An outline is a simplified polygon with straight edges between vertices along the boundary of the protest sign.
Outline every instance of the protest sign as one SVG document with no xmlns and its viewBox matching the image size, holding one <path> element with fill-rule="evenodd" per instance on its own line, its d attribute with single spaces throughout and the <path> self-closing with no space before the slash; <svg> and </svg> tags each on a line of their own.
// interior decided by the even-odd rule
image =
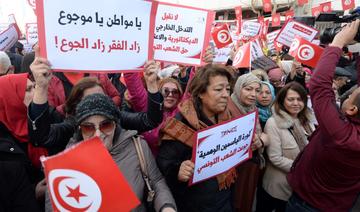
<svg viewBox="0 0 360 212">
<path fill-rule="evenodd" d="M 277 31 L 274 31 L 270 33 L 268 33 L 266 37 L 267 37 L 267 44 L 268 48 L 270 51 L 274 51 L 276 50 L 275 47 L 274 41 L 278 34 L 279 34 L 280 30 L 275 30 Z"/>
<path fill-rule="evenodd" d="M 180 63 L 199 66 L 204 64 L 202 58 L 210 39 L 211 25 L 215 17 L 215 13 L 211 11 L 171 4 L 163 3 L 159 3 L 156 13 L 154 36 L 154 59 L 163 61 Z"/>
<path fill-rule="evenodd" d="M 205 180 L 225 172 L 234 167 L 240 163 L 245 161 L 252 157 L 252 152 L 250 148 L 252 142 L 257 116 L 257 112 L 253 112 L 246 115 L 226 123 L 212 127 L 196 133 L 196 140 L 193 147 L 192 160 L 195 163 L 194 174 L 189 184 L 193 184 Z"/>
<path fill-rule="evenodd" d="M 21 34 L 20 35 L 20 31 L 17 25 L 15 24 L 10 24 L 7 29 L 3 30 L 0 34 L 0 51 L 6 51 L 10 49 L 18 40 Z"/>
<path fill-rule="evenodd" d="M 10 24 L 8 23 L 0 23 L 0 33 L 5 30 L 8 29 Z"/>
<path fill-rule="evenodd" d="M 256 40 L 251 41 L 251 59 L 252 61 L 260 57 L 264 56 L 264 55 L 259 39 L 254 39 Z"/>
<path fill-rule="evenodd" d="M 293 56 L 298 62 L 302 63 L 311 67 L 315 68 L 318 61 L 324 49 L 298 36 L 296 36 L 293 42 L 290 47 L 289 51 L 289 55 Z"/>
<path fill-rule="evenodd" d="M 275 39 L 275 41 L 286 46 L 290 47 L 291 44 L 295 37 L 295 36 L 299 36 L 309 41 L 312 41 L 317 34 L 318 30 L 293 20 L 290 20 L 286 22 L 286 23 L 282 28 L 281 30 Z"/>
<path fill-rule="evenodd" d="M 27 0 L 30 7 L 35 11 L 36 7 L 36 0 Z"/>
<path fill-rule="evenodd" d="M 215 55 L 214 56 L 213 62 L 216 63 L 225 64 L 229 58 L 230 53 L 232 48 L 233 48 L 233 45 L 230 45 L 226 47 L 224 47 L 220 49 L 216 48 L 214 43 L 212 42 L 214 41 L 210 41 L 210 43 L 214 48 Z"/>
<path fill-rule="evenodd" d="M 120 171 L 119 167 L 114 161 L 100 139 L 98 137 L 84 141 L 70 149 L 65 150 L 65 151 L 54 156 L 41 158 L 43 165 L 50 196 L 54 211 L 129 211 L 134 208 L 140 203 L 127 181 Z M 93 159 L 96 154 L 96 160 Z"/>
<path fill-rule="evenodd" d="M 152 48 L 152 31 L 155 28 L 151 24 L 151 17 L 152 3 L 148 1 L 123 1 L 109 0 L 100 4 L 96 1 L 76 0 L 64 0 L 60 1 L 54 0 L 37 0 L 36 6 L 40 51 L 41 56 L 46 58 L 52 63 L 52 68 L 56 71 L 80 71 L 93 72 L 129 70 L 140 70 L 147 60 L 151 58 Z"/>
<path fill-rule="evenodd" d="M 279 66 L 271 59 L 266 56 L 263 56 L 251 61 L 251 65 L 253 69 L 261 69 L 267 71 L 277 67 Z"/>
<path fill-rule="evenodd" d="M 249 21 L 245 21 L 242 23 L 241 34 L 241 35 L 245 36 L 249 36 L 250 37 L 258 35 L 259 31 L 261 27 L 261 24 L 259 22 Z"/>
<path fill-rule="evenodd" d="M 34 44 L 38 42 L 38 34 L 37 23 L 26 23 L 25 30 L 26 28 L 26 39 L 29 44 Z"/>
</svg>

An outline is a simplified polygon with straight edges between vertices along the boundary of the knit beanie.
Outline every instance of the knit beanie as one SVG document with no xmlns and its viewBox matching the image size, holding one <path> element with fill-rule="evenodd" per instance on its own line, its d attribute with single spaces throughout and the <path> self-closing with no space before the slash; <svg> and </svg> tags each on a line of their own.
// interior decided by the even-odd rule
<svg viewBox="0 0 360 212">
<path fill-rule="evenodd" d="M 112 99 L 107 96 L 106 95 L 97 93 L 98 94 L 92 94 L 88 96 L 87 96 L 77 105 L 76 110 L 75 117 L 78 124 L 79 124 L 84 120 L 89 117 L 93 115 L 102 115 L 116 122 L 118 122 L 118 121 L 120 117 L 120 112 L 119 110 L 112 100 Z"/>
</svg>

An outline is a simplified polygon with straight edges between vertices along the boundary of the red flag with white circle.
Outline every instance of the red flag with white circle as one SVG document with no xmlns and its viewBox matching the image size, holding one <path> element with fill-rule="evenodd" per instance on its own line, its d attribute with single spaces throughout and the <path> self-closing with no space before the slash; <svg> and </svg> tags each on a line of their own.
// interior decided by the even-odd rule
<svg viewBox="0 0 360 212">
<path fill-rule="evenodd" d="M 331 2 L 327 2 L 320 4 L 321 6 L 321 11 L 327 13 L 332 11 L 331 4 Z"/>
<path fill-rule="evenodd" d="M 235 7 L 236 20 L 237 28 L 236 34 L 239 35 L 241 32 L 242 16 L 242 10 L 241 6 L 237 6 L 239 7 Z"/>
<path fill-rule="evenodd" d="M 51 157 L 42 158 L 46 178 L 53 209 L 55 211 L 129 211 L 137 206 L 140 202 L 116 164 L 103 144 L 98 137 L 84 141 L 70 149 Z"/>
<path fill-rule="evenodd" d="M 290 11 L 286 11 L 285 14 L 285 21 L 286 21 L 293 18 L 295 14 L 294 11 L 295 10 L 288 10 Z"/>
<path fill-rule="evenodd" d="M 343 10 L 349 10 L 354 8 L 355 6 L 355 1 L 353 0 L 342 0 L 342 6 Z"/>
<path fill-rule="evenodd" d="M 299 6 L 302 6 L 308 3 L 308 0 L 297 0 Z"/>
<path fill-rule="evenodd" d="M 229 29 L 227 24 L 223 24 L 223 25 L 216 27 L 214 27 L 212 33 L 212 37 L 217 48 L 219 49 L 227 46 L 233 42 L 231 36 Z"/>
<path fill-rule="evenodd" d="M 248 42 L 240 47 L 236 53 L 233 62 L 233 66 L 237 68 L 247 68 L 251 66 L 251 42 Z"/>
<path fill-rule="evenodd" d="M 317 17 L 322 11 L 322 6 L 320 5 L 315 7 L 314 7 L 310 10 L 312 10 L 312 16 L 313 16 Z"/>
<path fill-rule="evenodd" d="M 298 36 L 296 36 L 290 47 L 289 54 L 290 55 L 294 57 L 297 61 L 309 66 L 315 68 L 320 57 L 324 49 Z"/>
<path fill-rule="evenodd" d="M 266 12 L 271 12 L 272 8 L 271 0 L 263 0 L 263 11 Z"/>
<path fill-rule="evenodd" d="M 277 14 L 273 14 L 272 17 L 272 27 L 279 26 L 280 26 L 281 22 L 280 17 L 280 13 L 275 13 Z"/>
</svg>

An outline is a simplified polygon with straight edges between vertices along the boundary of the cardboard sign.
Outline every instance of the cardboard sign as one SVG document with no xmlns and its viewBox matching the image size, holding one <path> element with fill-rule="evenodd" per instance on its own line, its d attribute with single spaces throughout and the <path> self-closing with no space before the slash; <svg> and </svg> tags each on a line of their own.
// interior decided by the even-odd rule
<svg viewBox="0 0 360 212">
<path fill-rule="evenodd" d="M 28 43 L 30 44 L 34 44 L 38 42 L 38 34 L 37 23 L 26 23 L 26 28 L 25 26 L 26 32 L 26 38 Z"/>
<path fill-rule="evenodd" d="M 3 30 L 0 34 L 0 51 L 6 51 L 10 49 L 18 40 L 21 34 L 20 35 L 20 31 L 17 25 L 15 24 L 10 24 L 7 29 Z"/>
<path fill-rule="evenodd" d="M 242 36 L 246 36 L 251 37 L 258 35 L 259 31 L 260 31 L 261 25 L 259 22 L 249 21 L 245 21 L 242 23 L 241 34 Z"/>
<path fill-rule="evenodd" d="M 253 69 L 262 69 L 266 71 L 270 70 L 279 66 L 271 59 L 265 56 L 263 56 L 256 59 L 251 62 L 251 65 Z"/>
<path fill-rule="evenodd" d="M 192 184 L 200 182 L 225 172 L 252 157 L 252 151 L 250 148 L 254 134 L 257 115 L 256 111 L 244 116 L 223 124 L 216 126 L 197 132 L 196 137 L 196 142 L 194 143 L 192 161 L 195 163 L 194 174 L 189 184 Z"/>
<path fill-rule="evenodd" d="M 295 37 L 295 36 L 299 36 L 309 41 L 311 41 L 314 39 L 318 32 L 318 30 L 293 20 L 289 20 L 282 28 L 281 30 L 275 39 L 275 41 L 286 46 L 290 47 L 291 44 Z"/>
<path fill-rule="evenodd" d="M 213 23 L 216 14 L 212 11 L 164 3 L 159 3 L 156 13 L 154 36 L 154 59 L 162 61 L 179 63 L 198 66 L 203 65 L 202 57 L 205 51 L 210 39 L 211 24 Z M 138 14 L 138 11 L 133 13 Z"/>
<path fill-rule="evenodd" d="M 38 27 L 40 51 L 41 56 L 46 58 L 52 63 L 52 68 L 56 71 L 69 71 L 104 72 L 127 70 L 141 70 L 146 61 L 151 58 L 152 48 L 152 34 L 151 30 L 155 28 L 150 23 L 151 17 L 152 3 L 148 1 L 134 1 L 126 2 L 126 7 L 124 7 L 125 1 L 109 0 L 100 4 L 96 1 L 76 0 L 78 1 L 68 0 L 36 0 L 37 9 Z"/>
<path fill-rule="evenodd" d="M 137 206 L 140 202 L 122 174 L 119 168 L 112 158 L 100 139 L 97 137 L 81 143 L 54 156 L 45 158 L 41 158 L 43 165 L 50 196 L 54 211 L 129 211 Z M 96 160 L 93 159 L 96 154 Z"/>
</svg>

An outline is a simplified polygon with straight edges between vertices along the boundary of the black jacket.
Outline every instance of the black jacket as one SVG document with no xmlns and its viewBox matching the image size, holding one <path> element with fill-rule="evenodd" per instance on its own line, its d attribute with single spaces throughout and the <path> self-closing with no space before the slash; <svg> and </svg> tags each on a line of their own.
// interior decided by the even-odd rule
<svg viewBox="0 0 360 212">
<path fill-rule="evenodd" d="M 230 188 L 219 191 L 219 186 L 216 178 L 215 177 L 196 184 L 189 187 L 188 183 L 180 182 L 177 177 L 181 163 L 187 160 L 191 160 L 192 150 L 193 149 L 179 141 L 173 140 L 170 141 L 162 140 L 157 158 L 157 163 L 160 170 L 164 176 L 171 191 L 175 199 L 178 211 L 211 212 L 224 212 L 233 211 L 232 207 L 231 192 Z M 175 118 L 190 126 L 188 122 L 178 113 Z"/>
<path fill-rule="evenodd" d="M 56 110 L 51 108 L 47 104 L 45 110 L 40 115 L 33 119 L 30 118 L 34 108 L 32 102 L 28 110 L 28 125 L 30 142 L 32 142 L 34 146 L 40 146 L 48 148 L 50 155 L 64 150 L 69 140 L 73 135 L 77 125 L 75 120 L 73 117 L 69 117 L 64 120 L 59 121 L 60 117 Z M 163 116 L 162 105 L 163 98 L 159 92 L 157 94 L 148 94 L 148 108 L 147 112 L 132 113 L 123 111 L 120 111 L 121 118 L 120 118 L 119 122 L 122 128 L 129 130 L 136 130 L 140 132 L 144 132 L 156 128 L 162 121 Z"/>
<path fill-rule="evenodd" d="M 35 194 L 34 185 L 30 181 L 30 176 L 31 164 L 23 150 L 18 146 L 14 140 L 9 139 L 1 137 L 0 140 L 0 204 L 0 210 L 5 212 L 10 211 L 39 211 L 38 204 L 35 198 Z"/>
</svg>

